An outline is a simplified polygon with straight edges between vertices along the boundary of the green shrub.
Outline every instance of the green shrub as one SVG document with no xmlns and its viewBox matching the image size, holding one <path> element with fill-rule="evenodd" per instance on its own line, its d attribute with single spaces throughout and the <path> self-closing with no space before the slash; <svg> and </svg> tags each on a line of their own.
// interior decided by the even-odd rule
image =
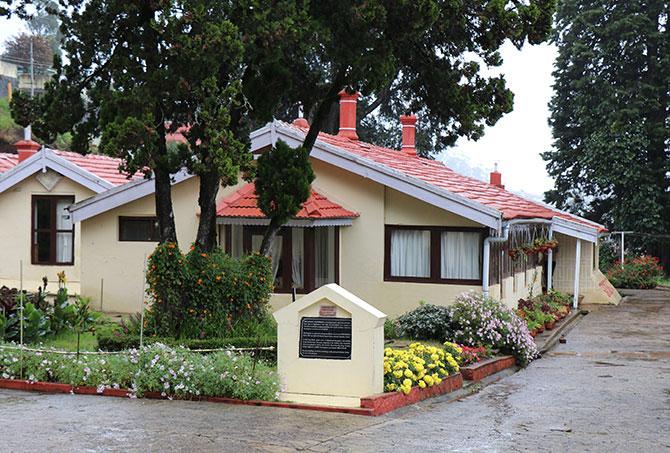
<svg viewBox="0 0 670 453">
<path fill-rule="evenodd" d="M 187 349 L 195 350 L 204 349 L 223 349 L 232 347 L 237 348 L 261 348 L 272 347 L 276 350 L 268 351 L 266 350 L 258 351 L 259 358 L 272 362 L 276 361 L 276 351 L 277 341 L 276 336 L 250 337 L 239 337 L 216 338 L 194 339 L 178 339 L 162 337 L 144 337 L 144 344 L 162 343 L 171 346 L 181 346 Z M 112 332 L 97 332 L 98 348 L 103 351 L 122 351 L 139 347 L 139 335 L 125 334 L 118 331 Z"/>
<path fill-rule="evenodd" d="M 631 259 L 625 259 L 622 269 L 620 262 L 616 262 L 608 271 L 607 276 L 612 285 L 618 288 L 639 289 L 650 289 L 656 287 L 659 279 L 663 277 L 664 273 L 663 267 L 659 263 L 658 258 L 652 256 L 644 255 Z"/>
<path fill-rule="evenodd" d="M 384 336 L 386 340 L 395 339 L 399 338 L 398 330 L 399 330 L 398 324 L 396 320 L 386 319 L 384 326 Z"/>
<path fill-rule="evenodd" d="M 413 339 L 444 341 L 451 330 L 451 316 L 449 307 L 427 304 L 426 305 L 423 301 L 419 307 L 401 316 L 397 320 L 398 328 L 400 336 L 407 337 Z"/>
<path fill-rule="evenodd" d="M 236 322 L 246 320 L 260 320 L 267 315 L 267 306 L 273 286 L 270 258 L 254 254 L 239 259 L 233 258 L 218 249 L 209 254 L 193 248 L 184 256 L 175 243 L 160 244 L 150 257 L 147 278 L 152 303 L 147 316 L 148 331 L 157 335 L 190 338 L 220 337 L 221 332 L 231 331 Z"/>
<path fill-rule="evenodd" d="M 279 391 L 278 376 L 271 367 L 254 359 L 247 354 L 236 354 L 229 351 L 203 355 L 180 348 L 174 348 L 161 344 L 152 344 L 141 349 L 118 355 L 88 355 L 77 358 L 75 354 L 35 353 L 24 351 L 23 375 L 32 381 L 57 382 L 78 386 L 95 386 L 101 393 L 105 387 L 129 389 L 135 396 L 142 396 L 147 392 L 160 392 L 163 396 L 190 399 L 196 399 L 207 396 L 229 397 L 243 399 L 276 400 Z M 0 349 L 0 377 L 6 379 L 17 379 L 21 377 L 21 363 L 18 350 Z"/>
</svg>

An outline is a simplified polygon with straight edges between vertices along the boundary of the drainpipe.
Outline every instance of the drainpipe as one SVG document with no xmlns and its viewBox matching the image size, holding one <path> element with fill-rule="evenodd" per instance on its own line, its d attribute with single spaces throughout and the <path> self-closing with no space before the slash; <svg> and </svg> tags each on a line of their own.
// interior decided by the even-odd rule
<svg viewBox="0 0 670 453">
<path fill-rule="evenodd" d="M 581 248 L 581 240 L 577 239 L 576 243 L 575 254 L 575 266 L 574 289 L 573 308 L 578 308 L 579 287 L 580 277 Z"/>
<path fill-rule="evenodd" d="M 553 249 L 549 249 L 547 256 L 548 261 L 547 266 L 547 291 L 551 290 L 553 287 L 552 275 L 553 273 Z M 548 238 L 550 241 L 553 237 L 553 224 L 549 226 L 548 234 Z"/>
<path fill-rule="evenodd" d="M 551 220 L 541 219 L 515 219 L 507 222 L 503 225 L 502 236 L 489 236 L 484 241 L 483 249 L 482 290 L 485 297 L 488 297 L 489 293 L 489 279 L 490 257 L 490 249 L 491 243 L 497 243 L 506 242 L 509 237 L 509 227 L 516 224 L 549 224 L 551 229 Z"/>
</svg>

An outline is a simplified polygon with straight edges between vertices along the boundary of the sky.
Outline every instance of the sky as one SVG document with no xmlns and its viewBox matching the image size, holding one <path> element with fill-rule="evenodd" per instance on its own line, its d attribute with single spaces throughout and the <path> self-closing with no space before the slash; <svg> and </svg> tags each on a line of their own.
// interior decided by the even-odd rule
<svg viewBox="0 0 670 453">
<path fill-rule="evenodd" d="M 488 180 L 488 175 L 496 162 L 502 175 L 503 183 L 509 190 L 539 199 L 543 198 L 541 194 L 553 186 L 553 180 L 547 175 L 544 161 L 540 158 L 540 153 L 551 149 L 551 132 L 547 122 L 549 115 L 548 105 L 552 92 L 551 86 L 553 79 L 551 74 L 557 53 L 556 47 L 549 44 L 531 46 L 526 44 L 520 51 L 507 42 L 501 49 L 503 65 L 490 73 L 503 73 L 508 86 L 514 94 L 514 110 L 504 116 L 492 127 L 487 128 L 483 137 L 476 142 L 464 139 L 459 140 L 455 146 L 437 157 L 455 170 L 480 179 Z M 14 18 L 10 20 L 0 18 L 0 43 L 24 29 L 21 20 Z"/>
</svg>

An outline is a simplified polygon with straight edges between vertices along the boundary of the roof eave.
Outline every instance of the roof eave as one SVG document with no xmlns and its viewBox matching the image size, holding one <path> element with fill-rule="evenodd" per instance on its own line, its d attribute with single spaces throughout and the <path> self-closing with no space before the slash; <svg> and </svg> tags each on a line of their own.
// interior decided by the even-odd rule
<svg viewBox="0 0 670 453">
<path fill-rule="evenodd" d="M 0 193 L 15 185 L 40 171 L 44 171 L 48 168 L 85 187 L 98 194 L 106 191 L 116 186 L 111 183 L 58 155 L 52 150 L 48 148 L 43 148 L 35 154 L 22 162 L 21 162 L 0 176 Z"/>
<path fill-rule="evenodd" d="M 342 150 L 335 146 L 317 140 L 310 154 L 314 158 L 333 165 L 386 186 L 390 187 L 435 206 L 462 216 L 481 224 L 500 231 L 502 220 L 502 213 L 498 210 L 432 185 L 413 177 Z M 303 138 L 300 133 L 278 121 L 274 121 L 265 126 L 252 136 L 252 152 L 274 143 L 279 139 L 283 140 L 290 146 L 298 147 L 302 145 Z"/>
</svg>

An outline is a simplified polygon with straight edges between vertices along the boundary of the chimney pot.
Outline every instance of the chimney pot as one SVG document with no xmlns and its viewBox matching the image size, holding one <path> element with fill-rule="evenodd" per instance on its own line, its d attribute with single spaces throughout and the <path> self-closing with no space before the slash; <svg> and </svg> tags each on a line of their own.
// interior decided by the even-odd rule
<svg viewBox="0 0 670 453">
<path fill-rule="evenodd" d="M 358 136 L 356 132 L 356 115 L 357 99 L 359 95 L 358 91 L 352 94 L 347 93 L 346 90 L 342 90 L 339 94 L 339 124 L 340 122 L 338 136 L 346 137 L 352 140 L 358 140 Z"/>
<path fill-rule="evenodd" d="M 402 150 L 404 154 L 411 155 L 416 155 L 415 141 L 415 133 L 417 117 L 413 115 L 400 115 L 400 121 L 402 125 Z"/>
<path fill-rule="evenodd" d="M 305 128 L 309 128 L 310 126 L 308 122 L 305 118 L 301 117 L 300 117 L 293 120 L 292 124 L 298 127 Z"/>
<path fill-rule="evenodd" d="M 500 188 L 504 190 L 505 185 L 502 185 L 502 176 L 500 172 L 499 173 L 497 167 L 497 163 L 496 162 L 494 169 L 494 171 L 490 173 L 490 184 Z"/>
<path fill-rule="evenodd" d="M 32 140 L 21 140 L 15 143 L 18 154 L 18 162 L 20 163 L 29 158 L 37 153 L 41 146 L 40 144 Z"/>
</svg>

